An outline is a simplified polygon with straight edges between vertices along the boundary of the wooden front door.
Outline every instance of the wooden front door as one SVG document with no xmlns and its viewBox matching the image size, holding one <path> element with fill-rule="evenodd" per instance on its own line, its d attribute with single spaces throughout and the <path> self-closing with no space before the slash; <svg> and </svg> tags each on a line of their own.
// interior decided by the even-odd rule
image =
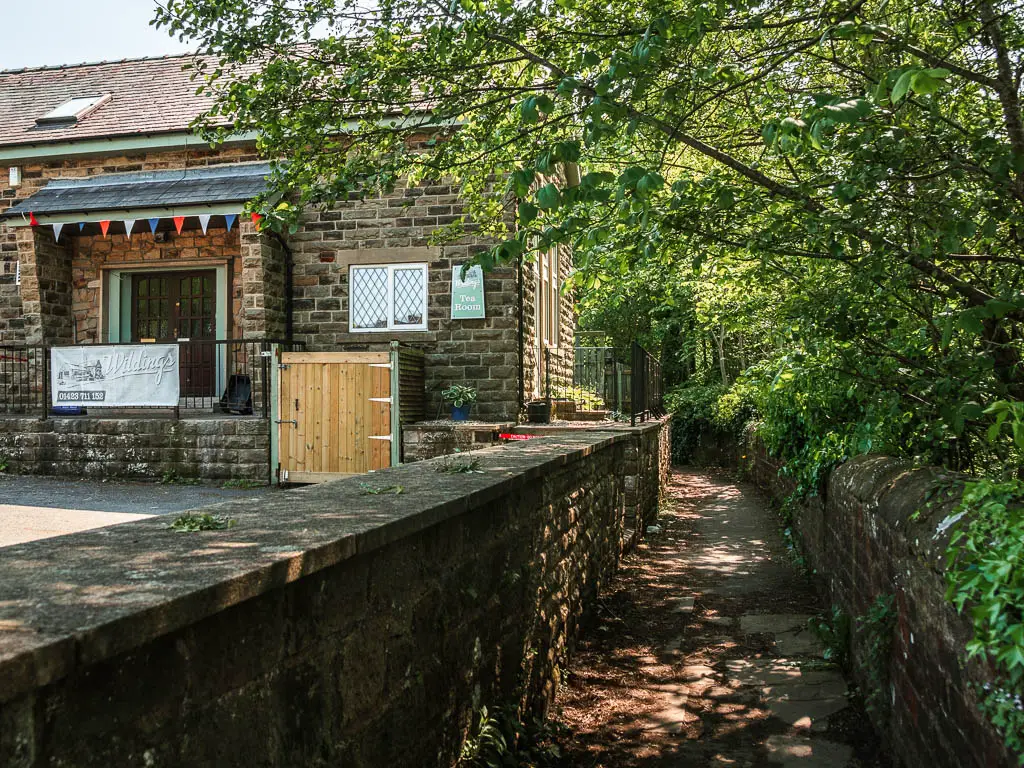
<svg viewBox="0 0 1024 768">
<path fill-rule="evenodd" d="M 390 355 L 386 352 L 318 353 L 282 353 L 278 395 L 278 449 L 282 482 L 317 482 L 388 467 L 391 463 L 391 372 Z"/>
<path fill-rule="evenodd" d="M 203 344 L 202 340 L 214 340 L 216 336 L 216 272 L 212 270 L 189 272 L 146 273 L 134 275 L 132 297 L 132 341 L 168 342 L 173 341 L 190 342 L 181 346 L 180 355 L 181 392 L 183 396 L 215 397 L 215 344 Z"/>
</svg>

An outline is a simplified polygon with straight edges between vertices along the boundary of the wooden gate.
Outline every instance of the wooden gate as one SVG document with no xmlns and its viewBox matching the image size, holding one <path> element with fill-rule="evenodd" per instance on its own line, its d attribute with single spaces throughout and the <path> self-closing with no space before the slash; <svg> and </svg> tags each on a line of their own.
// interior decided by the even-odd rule
<svg viewBox="0 0 1024 768">
<path fill-rule="evenodd" d="M 392 466 L 394 436 L 392 404 L 392 355 L 387 352 L 287 352 L 280 355 L 277 421 L 278 425 L 278 451 L 281 481 L 306 483 L 326 481 Z"/>
</svg>

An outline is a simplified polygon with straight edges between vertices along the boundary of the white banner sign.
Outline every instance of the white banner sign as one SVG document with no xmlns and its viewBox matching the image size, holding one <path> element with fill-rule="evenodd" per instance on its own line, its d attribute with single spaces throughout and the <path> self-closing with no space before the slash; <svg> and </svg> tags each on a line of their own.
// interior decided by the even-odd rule
<svg viewBox="0 0 1024 768">
<path fill-rule="evenodd" d="M 93 405 L 114 407 L 155 406 L 173 407 L 179 405 L 179 347 L 175 344 L 137 344 L 139 345 L 51 347 L 51 383 L 52 405 Z"/>
</svg>

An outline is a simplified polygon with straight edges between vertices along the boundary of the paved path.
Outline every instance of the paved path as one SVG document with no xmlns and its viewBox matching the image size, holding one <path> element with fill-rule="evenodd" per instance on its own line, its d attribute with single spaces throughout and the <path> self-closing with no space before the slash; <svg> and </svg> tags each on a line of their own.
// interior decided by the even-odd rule
<svg viewBox="0 0 1024 768">
<path fill-rule="evenodd" d="M 777 516 L 768 510 L 754 490 L 722 474 L 676 470 L 672 486 L 673 501 L 638 552 L 629 558 L 602 603 L 598 626 L 587 631 L 555 706 L 563 721 L 575 731 L 570 763 L 581 768 L 662 768 L 688 766 L 881 766 L 876 740 L 859 709 L 850 706 L 846 682 L 838 669 L 823 660 L 818 638 L 806 628 L 809 617 L 824 610 L 807 578 L 792 564 L 780 536 Z"/>
<path fill-rule="evenodd" d="M 266 487 L 251 489 L 228 489 L 216 486 L 208 486 L 64 479 L 47 477 L 0 475 L 0 547 L 141 519 L 157 514 L 163 514 L 193 509 L 240 496 L 257 496 L 271 491 Z"/>
</svg>

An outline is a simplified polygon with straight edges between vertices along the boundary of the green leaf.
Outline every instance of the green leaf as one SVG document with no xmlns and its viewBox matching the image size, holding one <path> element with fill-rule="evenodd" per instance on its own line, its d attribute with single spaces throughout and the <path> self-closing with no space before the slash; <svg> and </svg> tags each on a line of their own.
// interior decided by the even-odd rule
<svg viewBox="0 0 1024 768">
<path fill-rule="evenodd" d="M 557 187 L 552 183 L 548 183 L 539 189 L 537 193 L 537 200 L 540 208 L 546 210 L 553 210 L 559 207 L 561 200 L 561 195 Z"/>
<path fill-rule="evenodd" d="M 524 201 L 519 204 L 518 211 L 519 224 L 522 226 L 527 226 L 533 222 L 537 217 L 538 213 L 538 209 L 536 205 Z"/>
<path fill-rule="evenodd" d="M 916 70 L 908 70 L 901 75 L 897 80 L 890 94 L 890 101 L 894 104 L 901 100 L 906 96 L 910 89 L 912 80 Z"/>
</svg>

